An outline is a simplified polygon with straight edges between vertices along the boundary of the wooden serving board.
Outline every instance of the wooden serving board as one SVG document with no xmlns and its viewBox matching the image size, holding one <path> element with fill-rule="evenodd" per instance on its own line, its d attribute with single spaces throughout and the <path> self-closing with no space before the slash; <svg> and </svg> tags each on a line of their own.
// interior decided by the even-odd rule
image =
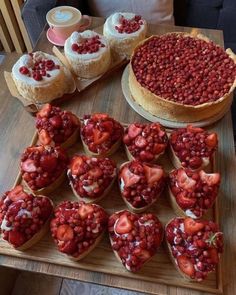
<svg viewBox="0 0 236 295">
<path fill-rule="evenodd" d="M 21 258 L 50 263 L 56 265 L 61 265 L 69 267 L 111 274 L 128 278 L 138 279 L 144 281 L 184 287 L 207 292 L 216 293 L 222 293 L 222 279 L 221 266 L 220 264 L 215 272 L 210 274 L 204 282 L 199 283 L 186 281 L 177 271 L 171 262 L 166 249 L 163 243 L 157 254 L 137 273 L 128 272 L 116 258 L 111 248 L 107 233 L 101 243 L 85 258 L 78 262 L 72 260 L 57 250 L 49 231 L 48 234 L 39 242 L 31 248 L 23 252 L 18 251 L 14 249 L 4 240 L 0 238 L 0 254 L 8 255 Z M 120 195 L 117 181 L 113 186 L 110 193 L 102 200 L 99 203 L 109 214 L 126 208 L 125 204 Z M 149 211 L 156 214 L 164 226 L 169 220 L 175 216 L 169 202 L 167 193 L 163 193 L 159 200 L 155 203 Z M 60 187 L 48 196 L 53 200 L 55 205 L 64 200 L 76 200 L 69 185 L 69 181 L 67 181 Z M 116 162 L 118 167 L 127 160 L 123 146 L 111 157 Z M 167 155 L 164 155 L 158 163 L 163 166 L 166 172 L 172 171 L 173 167 Z M 206 218 L 214 220 L 218 223 L 218 205 L 216 201 L 215 206 L 210 210 Z M 67 151 L 70 156 L 76 153 L 83 154 L 84 152 L 81 141 Z M 20 184 L 22 180 L 20 173 L 15 184 Z M 32 145 L 37 142 L 37 135 L 35 135 L 31 144 Z M 216 167 L 212 164 L 212 170 L 215 171 Z"/>
</svg>

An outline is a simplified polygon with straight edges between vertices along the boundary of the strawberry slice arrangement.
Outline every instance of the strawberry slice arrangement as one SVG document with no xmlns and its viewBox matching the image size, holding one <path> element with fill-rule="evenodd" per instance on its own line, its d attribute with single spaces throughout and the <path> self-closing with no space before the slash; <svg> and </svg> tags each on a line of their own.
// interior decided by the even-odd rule
<svg viewBox="0 0 236 295">
<path fill-rule="evenodd" d="M 207 277 L 210 272 L 214 271 L 219 261 L 219 255 L 223 250 L 223 235 L 221 231 L 220 233 L 218 227 L 213 221 L 202 221 L 200 220 L 196 221 L 189 217 L 185 218 L 174 218 L 167 224 L 165 230 L 166 238 L 171 257 L 175 265 L 180 272 L 186 279 L 191 280 L 201 281 Z"/>
<path fill-rule="evenodd" d="M 164 170 L 160 166 L 151 164 L 144 164 L 140 161 L 134 160 L 135 161 L 128 162 L 122 165 L 119 172 L 119 184 L 122 197 L 129 208 L 131 210 L 137 213 L 141 212 L 145 210 L 157 200 L 160 195 L 163 191 L 165 186 L 165 181 L 166 179 Z"/>
<path fill-rule="evenodd" d="M 163 230 L 162 225 L 159 220 L 156 216 L 150 213 L 140 215 L 132 213 L 126 210 L 124 210 L 115 213 L 109 217 L 108 226 L 111 244 L 113 250 L 116 256 L 122 263 L 126 269 L 132 272 L 136 272 L 156 253 L 161 244 L 163 237 Z"/>
<path fill-rule="evenodd" d="M 131 19 L 127 19 L 122 15 L 120 18 L 119 25 L 114 27 L 120 34 L 127 33 L 125 34 L 130 34 L 139 30 L 141 26 L 142 24 L 143 26 L 143 21 L 140 15 L 136 15 Z"/>
<path fill-rule="evenodd" d="M 49 104 L 45 104 L 43 108 L 37 113 L 36 118 L 36 127 L 38 131 L 39 142 L 43 145 L 50 145 L 55 146 L 60 145 L 65 148 L 71 146 L 76 142 L 80 125 L 80 121 L 75 115 L 68 111 L 64 111 L 57 107 L 53 106 Z"/>
<path fill-rule="evenodd" d="M 68 160 L 65 151 L 61 147 L 41 146 L 33 146 L 26 148 L 21 157 L 21 171 L 22 177 L 27 186 L 30 190 L 36 194 L 50 192 L 60 185 L 64 179 L 65 174 Z"/>
<path fill-rule="evenodd" d="M 207 169 L 208 168 L 216 150 L 218 145 L 218 138 L 216 133 L 212 133 L 208 132 L 201 128 L 194 127 L 190 125 L 186 126 L 188 127 L 176 130 L 171 133 L 170 138 L 171 153 L 173 165 L 177 168 L 183 167 L 193 170 Z"/>
<path fill-rule="evenodd" d="M 87 202 L 91 202 L 101 200 L 109 191 L 113 184 L 116 177 L 116 166 L 114 162 L 108 158 L 100 158 L 90 157 L 82 155 L 75 155 L 71 160 L 69 166 L 68 175 L 72 189 L 74 193 L 78 198 Z"/>
<path fill-rule="evenodd" d="M 83 119 L 81 130 L 81 136 L 84 147 L 87 154 L 95 156 L 107 156 L 113 153 L 119 148 L 124 131 L 122 125 L 118 122 L 112 118 L 107 115 L 109 114 L 100 113 L 96 113 L 92 115 L 85 115 Z"/>
<path fill-rule="evenodd" d="M 206 173 L 202 170 L 197 172 L 187 169 L 179 168 L 181 169 L 173 170 L 169 175 L 169 191 L 171 199 L 172 206 L 178 215 L 183 216 L 187 215 L 193 218 L 199 218 L 203 216 L 209 208 L 211 208 L 214 203 L 219 191 L 220 181 L 220 173 L 214 173 L 210 174 Z"/>
<path fill-rule="evenodd" d="M 130 160 L 136 159 L 145 162 L 152 162 L 158 159 L 158 157 L 164 153 L 168 143 L 168 138 L 164 128 L 158 123 L 145 124 L 137 123 L 129 125 L 125 132 L 123 139 L 126 148 L 126 152 L 129 159 Z"/>
<path fill-rule="evenodd" d="M 97 205 L 93 204 L 86 204 L 83 202 L 78 202 L 64 201 L 56 207 L 54 213 L 54 217 L 51 222 L 51 233 L 54 240 L 58 247 L 59 251 L 68 255 L 72 258 L 77 260 L 81 259 L 87 255 L 98 243 L 101 239 L 103 234 L 107 227 L 107 215 L 103 208 Z"/>
<path fill-rule="evenodd" d="M 24 191 L 23 187 L 20 184 L 13 189 L 4 193 L 0 200 L 0 229 L 4 240 L 8 241 L 13 247 L 19 250 L 23 250 L 27 249 L 37 242 L 46 232 L 49 219 L 53 211 L 53 205 L 50 199 L 44 196 L 40 196 L 36 197 Z"/>
</svg>

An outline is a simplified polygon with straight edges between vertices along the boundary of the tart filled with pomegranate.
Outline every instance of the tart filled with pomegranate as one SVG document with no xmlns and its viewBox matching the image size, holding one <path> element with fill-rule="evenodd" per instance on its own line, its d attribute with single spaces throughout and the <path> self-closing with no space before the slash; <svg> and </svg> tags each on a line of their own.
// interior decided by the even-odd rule
<svg viewBox="0 0 236 295">
<path fill-rule="evenodd" d="M 51 200 L 45 196 L 35 196 L 26 192 L 22 186 L 19 185 L 14 188 L 3 195 L 0 200 L 0 229 L 3 239 L 5 240 L 15 248 L 18 250 L 25 250 L 31 247 L 40 240 L 49 228 L 49 222 L 51 215 L 53 211 L 53 204 Z"/>
<path fill-rule="evenodd" d="M 33 146 L 26 148 L 21 157 L 21 165 L 20 163 L 22 177 L 24 182 L 29 189 L 35 194 L 43 194 L 51 192 L 57 188 L 64 180 L 66 175 L 66 171 L 68 159 L 66 154 L 64 150 L 58 146 L 59 147 L 44 146 Z"/>
<path fill-rule="evenodd" d="M 81 33 L 73 32 L 71 36 L 66 40 L 64 48 L 65 55 L 69 63 L 72 68 L 74 73 L 79 77 L 88 79 L 96 77 L 106 72 L 110 66 L 111 60 L 110 47 L 108 42 L 105 37 L 93 31 L 87 30 Z"/>
<path fill-rule="evenodd" d="M 129 125 L 125 131 L 125 134 L 123 138 L 123 143 L 124 141 L 127 156 L 130 161 L 134 159 L 139 160 L 145 162 L 155 162 L 160 156 L 164 154 L 165 151 L 168 144 L 168 139 L 167 135 L 163 126 L 158 123 L 143 124 L 141 123 L 136 123 Z"/>
<path fill-rule="evenodd" d="M 37 113 L 36 118 L 36 127 L 38 131 L 39 142 L 43 145 L 62 146 L 63 148 L 67 148 L 72 145 L 77 141 L 80 126 L 80 122 L 77 116 L 68 111 L 64 111 L 57 107 L 53 106 L 49 104 L 45 104 L 41 110 Z"/>
<path fill-rule="evenodd" d="M 175 130 L 170 134 L 169 142 L 170 144 L 170 156 L 173 164 L 175 168 L 188 168 L 192 170 L 199 170 L 203 169 L 208 171 L 212 171 L 212 164 L 214 163 L 215 153 L 217 149 L 218 145 L 218 135 L 214 132 L 209 132 L 201 128 L 194 127 L 190 125 L 186 126 L 188 127 Z"/>
<path fill-rule="evenodd" d="M 107 38 L 113 50 L 120 54 L 124 54 L 129 58 L 131 54 L 136 45 L 145 38 L 147 31 L 147 24 L 145 20 L 140 16 L 133 13 L 117 12 L 107 18 L 103 28 L 103 33 Z"/>
<path fill-rule="evenodd" d="M 108 158 L 100 158 L 90 157 L 82 155 L 76 155 L 70 160 L 69 168 L 67 174 L 70 181 L 70 185 L 75 195 L 79 200 L 83 200 L 87 203 L 96 202 L 100 200 L 106 196 L 110 190 L 116 178 L 116 167 L 115 162 Z"/>
<path fill-rule="evenodd" d="M 85 152 L 89 155 L 99 157 L 109 156 L 110 155 L 117 151 L 120 146 L 122 139 L 124 131 L 123 126 L 118 122 L 104 113 L 96 113 L 91 115 L 85 115 L 82 121 L 81 132 L 81 137 Z"/>
<path fill-rule="evenodd" d="M 100 241 L 104 233 L 107 228 L 107 221 L 108 217 L 106 213 L 103 208 L 95 204 L 86 204 L 83 202 L 78 202 L 64 201 L 56 207 L 54 213 L 54 217 L 51 221 L 50 227 L 52 236 L 57 246 L 59 251 L 67 255 L 74 260 L 79 260 L 85 257 L 89 252 L 93 250 Z"/>
<path fill-rule="evenodd" d="M 210 272 L 214 271 L 219 261 L 220 255 L 223 250 L 223 233 L 219 231 L 218 225 L 211 221 L 194 220 L 189 217 L 187 218 L 174 218 L 166 225 L 165 230 L 166 239 L 170 256 L 172 261 L 182 276 L 186 279 L 192 281 L 201 281 L 205 279 Z"/>
<path fill-rule="evenodd" d="M 194 172 L 188 169 L 181 168 L 176 170 L 171 171 L 169 175 L 169 192 L 171 204 L 173 208 L 178 216 L 188 216 L 194 219 L 203 217 L 202 216 L 206 213 L 208 209 L 212 207 L 215 201 L 219 191 L 220 181 L 220 173 L 213 173 L 209 174 L 201 170 L 198 172 Z"/>
<path fill-rule="evenodd" d="M 34 103 L 42 103 L 49 102 L 56 98 L 62 97 L 65 93 L 73 92 L 75 89 L 74 81 L 70 73 L 55 56 L 40 51 L 36 51 L 36 52 L 25 54 L 15 63 L 12 69 L 12 77 L 15 83 L 17 89 L 21 96 L 27 100 Z"/>
<path fill-rule="evenodd" d="M 139 214 L 135 214 L 125 210 L 114 213 L 110 216 L 108 222 L 108 227 L 111 245 L 114 252 L 117 258 L 124 266 L 127 270 L 132 272 L 136 272 L 142 268 L 144 264 L 150 260 L 157 252 L 157 251 L 160 246 L 163 239 L 163 230 L 162 225 L 158 218 L 154 215 L 150 213 Z"/>
<path fill-rule="evenodd" d="M 134 100 L 150 113 L 164 119 L 179 122 L 193 122 L 198 121 L 212 117 L 220 113 L 225 108 L 230 106 L 231 102 L 231 96 L 236 85 L 236 57 L 230 49 L 224 50 L 201 34 L 194 32 L 191 34 L 174 32 L 158 36 L 152 36 L 142 42 L 137 46 L 132 54 L 129 71 L 129 87 Z"/>
<path fill-rule="evenodd" d="M 135 213 L 139 213 L 144 211 L 154 203 L 159 197 L 163 191 L 165 187 L 166 180 L 165 173 L 161 166 L 146 163 L 146 164 L 136 160 L 129 162 L 127 162 L 121 165 L 119 173 L 119 185 L 122 197 L 129 209 Z"/>
</svg>

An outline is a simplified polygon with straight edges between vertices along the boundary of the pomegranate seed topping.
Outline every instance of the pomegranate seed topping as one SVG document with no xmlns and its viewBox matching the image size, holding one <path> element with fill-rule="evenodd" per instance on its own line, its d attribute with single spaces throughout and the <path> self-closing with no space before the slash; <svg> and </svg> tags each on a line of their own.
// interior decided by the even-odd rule
<svg viewBox="0 0 236 295">
<path fill-rule="evenodd" d="M 35 73 L 37 72 L 33 73 L 33 79 L 37 81 L 41 81 L 43 78 L 41 74 L 39 73 Z"/>
<path fill-rule="evenodd" d="M 132 19 L 125 19 L 125 17 L 123 16 L 121 17 L 119 23 L 121 23 L 117 26 L 115 26 L 115 28 L 120 34 L 127 33 L 125 34 L 130 34 L 139 30 L 141 26 L 142 24 L 143 26 L 143 21 L 139 15 L 135 15 Z"/>
<path fill-rule="evenodd" d="M 19 68 L 20 73 L 24 75 L 28 75 L 29 73 L 29 69 L 27 67 L 23 66 Z"/>
<path fill-rule="evenodd" d="M 101 41 L 99 35 L 96 35 L 96 36 L 89 38 L 84 38 L 81 43 L 77 44 L 78 43 L 73 43 L 71 47 L 71 49 L 79 54 L 83 54 L 94 53 L 98 51 L 101 47 L 105 47 L 105 46 Z"/>
</svg>

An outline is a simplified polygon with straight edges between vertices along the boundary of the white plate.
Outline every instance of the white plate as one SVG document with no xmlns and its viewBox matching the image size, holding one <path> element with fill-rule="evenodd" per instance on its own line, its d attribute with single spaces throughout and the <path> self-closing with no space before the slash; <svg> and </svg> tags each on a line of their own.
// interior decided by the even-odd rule
<svg viewBox="0 0 236 295">
<path fill-rule="evenodd" d="M 167 120 L 157 116 L 151 114 L 147 111 L 134 100 L 130 92 L 129 83 L 128 84 L 129 69 L 129 65 L 127 65 L 124 71 L 122 76 L 121 81 L 122 90 L 126 100 L 133 110 L 136 111 L 139 115 L 148 120 L 152 122 L 160 122 L 163 126 L 171 128 L 180 128 L 185 127 L 188 123 L 188 122 L 178 122 Z M 221 110 L 221 112 L 214 116 L 200 121 L 193 122 L 189 122 L 189 124 L 190 124 L 196 127 L 202 127 L 207 126 L 214 123 L 219 120 L 227 113 L 230 108 L 232 102 L 233 96 L 234 95 L 232 95 L 228 105 Z"/>
</svg>

